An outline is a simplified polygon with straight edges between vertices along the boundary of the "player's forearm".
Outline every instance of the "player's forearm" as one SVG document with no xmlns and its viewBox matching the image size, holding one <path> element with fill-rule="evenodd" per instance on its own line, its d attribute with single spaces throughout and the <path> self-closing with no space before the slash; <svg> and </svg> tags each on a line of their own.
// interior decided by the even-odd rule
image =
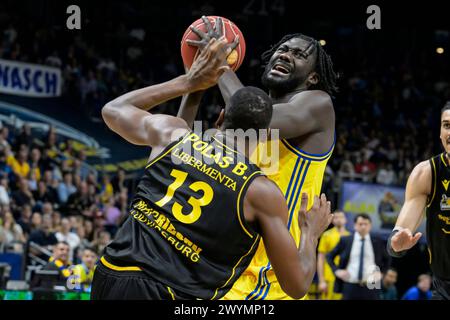
<svg viewBox="0 0 450 320">
<path fill-rule="evenodd" d="M 218 84 L 223 98 L 225 102 L 225 104 L 228 104 L 231 97 L 234 93 L 243 87 L 245 87 L 243 85 L 233 70 L 227 70 L 219 79 L 219 80 Z"/>
<path fill-rule="evenodd" d="M 416 231 L 422 220 L 424 214 L 424 210 L 419 207 L 412 206 L 410 203 L 405 203 L 401 210 L 396 222 L 395 227 L 402 229 L 409 229 L 413 233 Z"/>
<path fill-rule="evenodd" d="M 308 232 L 308 230 L 302 230 L 301 239 L 300 238 L 299 257 L 300 266 L 299 269 L 300 277 L 302 280 L 303 287 L 305 294 L 306 294 L 312 282 L 316 269 L 316 250 L 318 243 L 318 238 Z"/>
<path fill-rule="evenodd" d="M 322 282 L 324 281 L 324 269 L 325 257 L 323 253 L 318 253 L 317 262 L 317 272 L 319 281 Z"/>
<path fill-rule="evenodd" d="M 148 111 L 157 106 L 165 102 L 196 90 L 195 86 L 190 82 L 186 75 L 182 75 L 169 81 L 129 92 L 115 99 L 107 104 L 107 105 L 119 108 L 122 106 L 133 106 L 142 110 Z"/>
<path fill-rule="evenodd" d="M 204 93 L 204 90 L 186 94 L 185 94 L 182 99 L 178 113 L 177 117 L 184 119 L 190 128 L 192 128 L 197 114 L 200 103 Z"/>
</svg>

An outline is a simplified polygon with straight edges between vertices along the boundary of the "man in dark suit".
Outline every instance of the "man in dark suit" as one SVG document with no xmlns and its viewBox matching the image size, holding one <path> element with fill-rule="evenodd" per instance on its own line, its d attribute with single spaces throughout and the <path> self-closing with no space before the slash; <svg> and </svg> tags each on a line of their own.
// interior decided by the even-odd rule
<svg viewBox="0 0 450 320">
<path fill-rule="evenodd" d="M 336 276 L 335 288 L 335 292 L 342 293 L 344 300 L 375 300 L 379 298 L 379 294 L 381 275 L 390 265 L 390 257 L 385 249 L 385 245 L 382 240 L 370 234 L 372 225 L 370 217 L 366 214 L 358 214 L 354 220 L 354 228 L 355 232 L 351 235 L 342 237 L 337 245 L 326 257 L 329 264 Z M 338 267 L 334 262 L 335 257 L 340 256 Z"/>
</svg>

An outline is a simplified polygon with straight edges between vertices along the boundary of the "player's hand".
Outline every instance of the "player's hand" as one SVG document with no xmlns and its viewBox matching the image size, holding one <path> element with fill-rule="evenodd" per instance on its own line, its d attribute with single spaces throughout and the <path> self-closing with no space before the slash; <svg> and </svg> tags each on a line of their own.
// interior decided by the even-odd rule
<svg viewBox="0 0 450 320">
<path fill-rule="evenodd" d="M 207 45 L 211 39 L 220 39 L 224 38 L 223 27 L 223 21 L 221 17 L 216 18 L 214 28 L 208 18 L 202 15 L 202 19 L 206 27 L 206 33 L 192 26 L 190 28 L 201 40 L 193 40 L 187 39 L 186 43 L 192 46 L 198 47 L 202 51 Z M 239 38 L 240 37 L 236 36 L 233 42 L 229 44 L 227 43 L 226 47 L 231 49 L 229 52 L 236 48 L 239 42 Z"/>
<path fill-rule="evenodd" d="M 327 281 L 320 281 L 318 287 L 319 292 L 323 293 L 327 292 L 328 288 L 328 286 L 326 282 Z"/>
<path fill-rule="evenodd" d="M 343 269 L 339 269 L 335 271 L 335 276 L 345 282 L 346 282 L 350 279 L 350 275 L 348 271 Z"/>
<path fill-rule="evenodd" d="M 325 194 L 322 194 L 321 197 L 315 196 L 313 205 L 309 211 L 306 211 L 307 206 L 308 202 L 308 195 L 302 192 L 301 205 L 299 212 L 299 226 L 302 232 L 310 232 L 313 237 L 319 238 L 321 234 L 325 231 L 331 222 L 333 218 L 333 214 L 331 214 L 331 204 L 329 200 L 328 202 Z"/>
<path fill-rule="evenodd" d="M 414 246 L 422 236 L 422 233 L 418 232 L 413 236 L 411 231 L 409 229 L 405 228 L 397 232 L 391 239 L 391 246 L 394 251 L 397 252 L 408 250 Z"/>
<path fill-rule="evenodd" d="M 195 46 L 202 49 L 207 45 L 212 38 L 219 39 L 223 36 L 223 25 L 221 17 L 216 18 L 215 23 L 215 27 L 213 27 L 211 23 L 207 17 L 203 16 L 201 18 L 206 28 L 206 33 L 197 28 L 190 26 L 190 28 L 201 40 L 185 40 L 190 45 Z"/>
<path fill-rule="evenodd" d="M 194 61 L 191 67 L 188 71 L 186 75 L 191 87 L 191 91 L 204 90 L 215 85 L 220 77 L 225 71 L 230 69 L 228 65 L 224 65 L 225 59 L 230 52 L 231 48 L 227 47 L 227 44 L 226 40 L 212 38 L 204 49 Z"/>
</svg>

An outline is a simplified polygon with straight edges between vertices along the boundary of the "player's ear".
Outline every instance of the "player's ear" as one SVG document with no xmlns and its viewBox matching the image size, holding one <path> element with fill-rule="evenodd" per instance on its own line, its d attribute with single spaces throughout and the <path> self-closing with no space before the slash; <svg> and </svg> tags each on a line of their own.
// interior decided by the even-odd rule
<svg viewBox="0 0 450 320">
<path fill-rule="evenodd" d="M 319 74 L 318 76 L 317 72 L 314 71 L 310 73 L 307 80 L 308 86 L 315 85 L 319 82 Z"/>
<path fill-rule="evenodd" d="M 220 128 L 224 121 L 224 112 L 225 114 L 224 108 L 222 108 L 217 120 L 216 120 L 215 124 L 215 128 L 218 129 Z"/>
</svg>

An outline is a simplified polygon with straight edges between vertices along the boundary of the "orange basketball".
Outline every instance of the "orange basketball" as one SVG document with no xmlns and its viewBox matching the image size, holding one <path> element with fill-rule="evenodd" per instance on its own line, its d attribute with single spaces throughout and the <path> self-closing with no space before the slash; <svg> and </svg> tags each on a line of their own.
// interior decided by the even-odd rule
<svg viewBox="0 0 450 320">
<path fill-rule="evenodd" d="M 232 43 L 237 35 L 239 36 L 239 45 L 228 55 L 227 61 L 230 67 L 235 71 L 240 67 L 244 59 L 246 47 L 244 38 L 242 33 L 236 25 L 228 19 L 221 17 L 223 25 L 223 33 L 229 43 Z M 183 62 L 186 67 L 190 68 L 195 58 L 199 51 L 198 51 L 197 47 L 189 45 L 186 41 L 187 39 L 194 40 L 200 40 L 198 36 L 188 27 L 183 36 L 181 42 L 181 53 Z M 206 33 L 206 26 L 202 19 L 198 19 L 190 25 Z M 213 27 L 215 27 L 215 21 L 218 16 L 207 16 Z"/>
</svg>

